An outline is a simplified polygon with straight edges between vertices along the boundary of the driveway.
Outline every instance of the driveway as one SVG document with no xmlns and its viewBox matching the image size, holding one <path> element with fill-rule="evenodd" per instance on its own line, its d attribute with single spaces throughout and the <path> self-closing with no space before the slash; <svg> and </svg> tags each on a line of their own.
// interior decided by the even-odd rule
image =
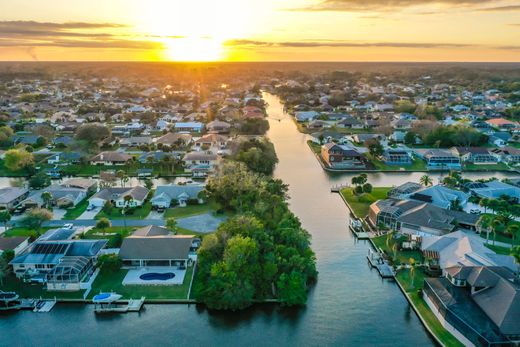
<svg viewBox="0 0 520 347">
<path fill-rule="evenodd" d="M 188 229 L 196 232 L 203 233 L 210 233 L 215 231 L 221 223 L 225 221 L 228 218 L 224 216 L 220 217 L 215 217 L 210 213 L 203 214 L 182 218 L 177 219 L 177 225 L 182 228 Z"/>
<path fill-rule="evenodd" d="M 160 212 L 152 210 L 149 214 L 148 213 L 147 219 L 164 219 L 164 212 Z"/>
<path fill-rule="evenodd" d="M 97 214 L 101 211 L 101 207 L 96 207 L 96 208 L 90 211 L 85 211 L 76 219 L 81 220 L 93 220 Z"/>
</svg>

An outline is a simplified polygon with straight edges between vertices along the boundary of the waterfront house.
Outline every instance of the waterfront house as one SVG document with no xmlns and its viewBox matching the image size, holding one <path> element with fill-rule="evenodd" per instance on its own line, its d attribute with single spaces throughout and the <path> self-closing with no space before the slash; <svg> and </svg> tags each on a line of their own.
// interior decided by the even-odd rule
<svg viewBox="0 0 520 347">
<path fill-rule="evenodd" d="M 465 184 L 465 188 L 469 190 L 471 194 L 480 197 L 480 198 L 497 199 L 501 198 L 502 196 L 506 196 L 513 200 L 520 201 L 520 188 L 497 180 L 483 183 L 481 182 L 470 182 Z"/>
<path fill-rule="evenodd" d="M 382 225 L 405 234 L 418 235 L 444 235 L 454 230 L 457 225 L 463 228 L 470 229 L 474 229 L 478 220 L 478 216 L 462 212 L 450 210 L 446 210 L 429 203 L 411 200 L 384 199 L 386 200 L 379 200 L 370 205 L 368 219 L 374 226 Z"/>
<path fill-rule="evenodd" d="M 93 165 L 124 165 L 129 162 L 132 158 L 132 156 L 125 153 L 112 151 L 106 151 L 102 152 L 91 158 L 90 163 Z"/>
<path fill-rule="evenodd" d="M 366 161 L 363 155 L 355 150 L 346 146 L 340 145 L 333 143 L 327 143 L 321 147 L 321 156 L 324 162 L 328 167 L 336 169 L 362 169 L 366 168 Z"/>
<path fill-rule="evenodd" d="M 453 154 L 459 157 L 463 162 L 467 162 L 475 164 L 496 164 L 498 160 L 487 148 L 481 147 L 452 147 L 450 150 Z"/>
<path fill-rule="evenodd" d="M 88 194 L 96 192 L 97 190 L 98 185 L 96 180 L 85 178 L 72 178 L 67 180 L 60 184 L 60 186 L 67 188 L 76 188 L 85 190 Z"/>
<path fill-rule="evenodd" d="M 10 263 L 13 267 L 14 274 L 19 278 L 32 282 L 47 283 L 47 290 L 64 291 L 75 291 L 80 290 L 81 283 L 87 280 L 92 275 L 94 266 L 101 249 L 105 247 L 107 240 L 77 240 L 71 238 L 75 234 L 75 230 L 69 229 L 54 229 L 47 232 L 37 240 L 31 244 L 19 255 L 14 258 Z"/>
<path fill-rule="evenodd" d="M 173 235 L 167 228 L 156 226 L 147 226 L 137 230 L 130 236 L 124 239 L 120 249 L 119 254 L 125 267 L 135 268 L 142 267 L 159 266 L 185 268 L 190 264 L 190 253 L 194 240 L 194 235 Z"/>
<path fill-rule="evenodd" d="M 423 188 L 424 187 L 420 184 L 415 182 L 407 182 L 403 184 L 393 188 L 387 194 L 389 198 L 400 199 L 404 199 L 406 198 L 415 192 Z"/>
<path fill-rule="evenodd" d="M 0 210 L 8 210 L 10 211 L 14 209 L 24 200 L 29 196 L 29 190 L 24 188 L 14 187 L 5 187 L 0 189 Z"/>
<path fill-rule="evenodd" d="M 445 209 L 451 209 L 456 206 L 462 208 L 467 204 L 470 195 L 461 191 L 449 188 L 445 186 L 441 185 L 434 185 L 436 186 L 426 187 L 421 189 L 409 195 L 408 198 L 414 200 L 426 202 Z"/>
<path fill-rule="evenodd" d="M 295 117 L 298 122 L 303 122 L 315 120 L 319 115 L 319 113 L 315 111 L 300 111 L 295 113 Z"/>
<path fill-rule="evenodd" d="M 458 265 L 447 269 L 444 277 L 438 278 L 426 278 L 424 282 L 423 297 L 427 304 L 444 327 L 463 344 L 467 346 L 512 346 L 520 343 L 520 285 L 514 273 L 507 268 L 494 266 L 462 266 Z"/>
<path fill-rule="evenodd" d="M 504 147 L 500 148 L 496 148 L 491 150 L 491 153 L 497 157 L 499 161 L 502 161 L 509 164 L 516 164 L 520 163 L 520 149 L 513 147 Z"/>
<path fill-rule="evenodd" d="M 388 165 L 411 165 L 413 161 L 411 156 L 409 152 L 405 150 L 395 149 L 389 148 L 385 150 L 383 154 L 383 158 L 384 162 Z"/>
<path fill-rule="evenodd" d="M 425 160 L 429 170 L 461 170 L 461 162 L 459 157 L 450 152 L 445 150 L 435 149 L 431 149 L 423 151 L 419 150 L 415 150 L 416 154 Z"/>
<path fill-rule="evenodd" d="M 154 208 L 168 208 L 175 204 L 181 207 L 186 206 L 189 201 L 195 201 L 200 204 L 204 202 L 200 195 L 206 186 L 202 184 L 173 184 L 171 185 L 163 185 L 156 188 L 154 195 L 151 200 L 152 206 Z"/>
<path fill-rule="evenodd" d="M 140 186 L 136 186 L 134 187 L 112 187 L 101 190 L 89 199 L 89 206 L 94 207 L 103 207 L 107 202 L 111 202 L 116 207 L 121 208 L 126 207 L 137 207 L 143 205 L 149 192 L 147 188 Z M 131 198 L 129 201 L 125 200 L 127 196 Z"/>
<path fill-rule="evenodd" d="M 501 266 L 506 267 L 512 271 L 517 271 L 518 268 L 513 257 L 509 255 L 501 255 L 488 248 L 479 240 L 469 236 L 462 231 L 455 231 L 455 232 L 440 236 L 426 236 L 422 238 L 421 246 L 421 250 L 425 258 L 430 262 L 437 264 L 443 271 L 448 268 L 459 265 L 470 266 Z"/>
<path fill-rule="evenodd" d="M 518 127 L 519 125 L 518 123 L 511 121 L 508 120 L 504 118 L 494 118 L 490 119 L 485 121 L 485 122 L 492 127 L 501 130 L 509 130 Z"/>
<path fill-rule="evenodd" d="M 35 191 L 20 203 L 26 208 L 41 207 L 46 203 L 42 197 L 42 194 L 46 193 L 50 193 L 51 197 L 51 205 L 61 208 L 66 208 L 75 206 L 87 197 L 87 191 L 86 189 L 71 187 L 66 187 L 59 185 L 52 185 L 41 190 Z"/>
</svg>

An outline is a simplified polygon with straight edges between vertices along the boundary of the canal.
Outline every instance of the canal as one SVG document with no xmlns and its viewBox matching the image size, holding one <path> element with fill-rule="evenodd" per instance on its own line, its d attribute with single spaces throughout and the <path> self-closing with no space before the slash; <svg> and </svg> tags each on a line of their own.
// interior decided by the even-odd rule
<svg viewBox="0 0 520 347">
<path fill-rule="evenodd" d="M 365 257 L 369 246 L 365 241 L 357 242 L 347 229 L 348 213 L 339 196 L 330 193 L 330 186 L 349 181 L 352 175 L 331 175 L 323 171 L 306 144 L 307 137 L 299 132 L 275 96 L 265 94 L 271 128 L 269 134 L 280 160 L 274 175 L 290 185 L 290 206 L 313 237 L 313 247 L 318 259 L 319 281 L 309 294 L 308 306 L 300 309 L 286 309 L 273 305 L 262 305 L 240 312 L 210 312 L 197 305 L 147 305 L 144 311 L 138 314 L 96 316 L 90 306 L 71 304 L 59 304 L 48 315 L 25 312 L 0 315 L 0 345 L 32 346 L 74 345 L 89 346 L 109 345 L 113 346 L 176 345 L 315 346 L 331 345 L 336 346 L 427 346 L 434 344 L 394 282 L 382 281 L 376 272 L 369 268 Z M 369 181 L 375 186 L 390 186 L 410 180 L 417 180 L 421 174 L 370 174 Z"/>
</svg>

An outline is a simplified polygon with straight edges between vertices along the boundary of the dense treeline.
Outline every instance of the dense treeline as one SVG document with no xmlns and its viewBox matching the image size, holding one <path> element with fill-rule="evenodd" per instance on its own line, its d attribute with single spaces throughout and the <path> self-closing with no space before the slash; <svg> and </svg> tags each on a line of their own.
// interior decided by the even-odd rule
<svg viewBox="0 0 520 347">
<path fill-rule="evenodd" d="M 310 247 L 310 235 L 302 229 L 300 221 L 289 210 L 286 202 L 287 186 L 279 180 L 250 171 L 244 163 L 229 161 L 223 165 L 218 175 L 209 180 L 207 188 L 209 196 L 217 201 L 226 209 L 235 213 L 235 216 L 220 226 L 216 233 L 205 237 L 198 254 L 198 269 L 194 289 L 196 299 L 211 308 L 236 310 L 250 306 L 253 302 L 268 299 L 278 299 L 283 305 L 300 305 L 306 302 L 308 285 L 317 279 L 314 254 Z"/>
<path fill-rule="evenodd" d="M 260 139 L 262 140 L 253 139 L 245 141 L 240 144 L 235 156 L 235 160 L 245 163 L 250 170 L 260 173 L 268 175 L 272 174 L 276 164 L 277 164 L 278 160 L 273 144 L 265 138 Z"/>
</svg>

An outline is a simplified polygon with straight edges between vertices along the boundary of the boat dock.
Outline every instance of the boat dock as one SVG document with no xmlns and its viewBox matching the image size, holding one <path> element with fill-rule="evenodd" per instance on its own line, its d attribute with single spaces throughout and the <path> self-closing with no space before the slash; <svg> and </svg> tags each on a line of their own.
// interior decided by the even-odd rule
<svg viewBox="0 0 520 347">
<path fill-rule="evenodd" d="M 140 299 L 131 299 L 127 301 L 121 301 L 99 302 L 95 304 L 94 313 L 116 313 L 139 312 L 144 307 L 145 297 L 141 297 Z"/>
<path fill-rule="evenodd" d="M 49 300 L 42 300 L 38 301 L 34 307 L 33 312 L 44 313 L 50 312 L 53 309 L 57 302 L 56 297 L 55 299 Z"/>
<path fill-rule="evenodd" d="M 383 258 L 379 253 L 373 251 L 373 250 L 369 249 L 368 252 L 367 258 L 371 266 L 377 269 L 379 273 L 382 278 L 394 278 L 395 276 L 394 270 L 392 268 Z"/>
<path fill-rule="evenodd" d="M 352 217 L 351 217 L 349 225 L 349 228 L 351 231 L 356 237 L 356 238 L 361 240 L 370 238 L 370 233 L 365 230 L 361 221 Z"/>
</svg>

